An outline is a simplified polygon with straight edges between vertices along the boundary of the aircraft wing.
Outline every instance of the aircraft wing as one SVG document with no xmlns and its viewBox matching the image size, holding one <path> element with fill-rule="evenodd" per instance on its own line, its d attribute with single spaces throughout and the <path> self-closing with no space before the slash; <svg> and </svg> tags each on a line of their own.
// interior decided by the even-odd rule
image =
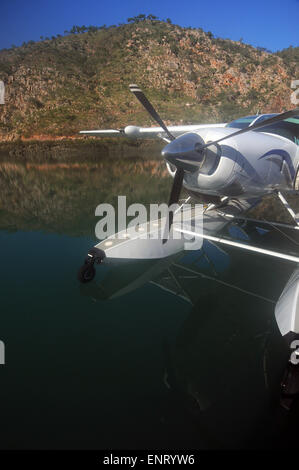
<svg viewBox="0 0 299 470">
<path fill-rule="evenodd" d="M 165 138 L 166 134 L 161 127 L 142 127 L 129 125 L 122 129 L 91 130 L 84 130 L 80 131 L 80 135 L 86 135 L 100 137 L 116 137 L 120 136 L 129 137 L 134 139 L 141 138 L 151 138 L 160 137 Z M 171 134 L 173 134 L 175 137 L 187 132 L 193 132 L 202 128 L 213 128 L 224 127 L 227 123 L 222 123 L 218 124 L 199 124 L 189 125 L 169 126 L 168 128 Z"/>
</svg>

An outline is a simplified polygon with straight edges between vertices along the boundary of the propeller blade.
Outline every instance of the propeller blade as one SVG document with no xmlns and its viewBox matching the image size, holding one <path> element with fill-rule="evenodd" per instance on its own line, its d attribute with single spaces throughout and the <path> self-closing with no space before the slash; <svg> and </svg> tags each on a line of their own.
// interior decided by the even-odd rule
<svg viewBox="0 0 299 470">
<path fill-rule="evenodd" d="M 181 168 L 177 168 L 172 187 L 169 201 L 168 206 L 169 207 L 173 204 L 177 204 L 179 201 L 179 199 L 183 183 L 184 174 L 184 170 Z M 169 211 L 168 228 L 168 233 L 169 233 L 172 226 L 173 220 L 173 215 L 174 217 L 173 211 Z M 163 244 L 167 242 L 167 238 L 163 238 Z"/>
<path fill-rule="evenodd" d="M 130 90 L 144 107 L 151 116 L 159 125 L 165 132 L 171 141 L 176 139 L 175 138 L 169 131 L 167 127 L 154 108 L 142 91 L 137 85 L 133 84 L 129 85 Z"/>
<path fill-rule="evenodd" d="M 228 135 L 218 139 L 218 140 L 202 145 L 198 144 L 196 146 L 196 150 L 199 152 L 208 147 L 219 143 L 226 139 L 234 137 L 245 133 L 251 131 L 264 127 L 289 118 L 294 116 L 299 115 L 299 108 L 298 108 L 282 113 L 278 114 L 278 115 L 273 117 L 257 123 Z"/>
<path fill-rule="evenodd" d="M 129 85 L 130 90 L 136 97 L 143 106 L 151 116 L 159 125 L 165 132 L 171 141 L 175 140 L 175 138 L 169 131 L 167 127 L 157 112 L 142 91 L 136 84 Z M 181 168 L 177 168 L 172 187 L 168 207 L 169 207 L 173 204 L 177 204 L 179 201 L 180 193 L 182 188 L 184 175 L 184 170 Z M 173 211 L 169 212 L 168 227 L 168 234 L 170 230 L 173 222 Z M 163 244 L 167 242 L 167 238 L 163 240 Z"/>
</svg>

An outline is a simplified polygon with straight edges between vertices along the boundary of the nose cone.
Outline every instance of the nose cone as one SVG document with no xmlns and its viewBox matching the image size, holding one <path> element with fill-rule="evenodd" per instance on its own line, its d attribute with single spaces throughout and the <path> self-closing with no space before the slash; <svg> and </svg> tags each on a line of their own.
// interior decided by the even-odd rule
<svg viewBox="0 0 299 470">
<path fill-rule="evenodd" d="M 199 169 L 202 164 L 204 157 L 203 153 L 196 150 L 196 146 L 200 149 L 200 145 L 204 143 L 203 139 L 197 134 L 193 133 L 189 133 L 181 136 L 177 138 L 167 145 L 162 151 L 162 155 L 166 161 L 178 168 L 182 168 L 186 171 L 195 171 Z"/>
</svg>

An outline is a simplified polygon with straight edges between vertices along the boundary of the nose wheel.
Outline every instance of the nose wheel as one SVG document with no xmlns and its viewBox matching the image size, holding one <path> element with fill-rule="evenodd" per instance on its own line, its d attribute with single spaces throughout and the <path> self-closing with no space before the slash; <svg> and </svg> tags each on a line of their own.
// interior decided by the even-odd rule
<svg viewBox="0 0 299 470">
<path fill-rule="evenodd" d="M 94 265 L 95 263 L 100 264 L 104 260 L 105 256 L 105 255 L 104 251 L 97 248 L 92 248 L 88 253 L 83 265 L 82 265 L 78 271 L 77 277 L 80 283 L 86 283 L 92 281 L 95 276 L 96 272 Z"/>
</svg>

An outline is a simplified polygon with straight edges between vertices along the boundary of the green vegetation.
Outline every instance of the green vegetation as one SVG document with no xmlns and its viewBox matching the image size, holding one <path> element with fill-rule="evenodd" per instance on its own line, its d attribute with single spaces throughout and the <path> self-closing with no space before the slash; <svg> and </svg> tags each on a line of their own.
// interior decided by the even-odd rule
<svg viewBox="0 0 299 470">
<path fill-rule="evenodd" d="M 151 125 L 151 120 L 128 91 L 128 84 L 134 82 L 140 84 L 165 119 L 172 123 L 227 120 L 258 109 L 268 111 L 279 111 L 290 106 L 290 81 L 297 77 L 299 58 L 298 48 L 290 48 L 273 55 L 262 48 L 256 49 L 240 41 L 236 42 L 225 39 L 215 38 L 211 32 L 206 33 L 200 28 L 183 28 L 173 24 L 169 18 L 164 21 L 153 15 L 140 14 L 127 20 L 128 24 L 93 26 L 75 26 L 51 39 L 42 37 L 40 42 L 29 41 L 22 46 L 0 51 L 0 79 L 6 83 L 6 103 L 0 110 L 0 138 L 16 139 L 41 135 L 64 136 L 76 135 L 81 128 L 120 127 L 129 124 Z"/>
<path fill-rule="evenodd" d="M 278 52 L 277 55 L 282 58 L 287 64 L 291 64 L 292 62 L 299 63 L 299 47 L 295 47 L 291 46 L 288 48 Z"/>
</svg>

